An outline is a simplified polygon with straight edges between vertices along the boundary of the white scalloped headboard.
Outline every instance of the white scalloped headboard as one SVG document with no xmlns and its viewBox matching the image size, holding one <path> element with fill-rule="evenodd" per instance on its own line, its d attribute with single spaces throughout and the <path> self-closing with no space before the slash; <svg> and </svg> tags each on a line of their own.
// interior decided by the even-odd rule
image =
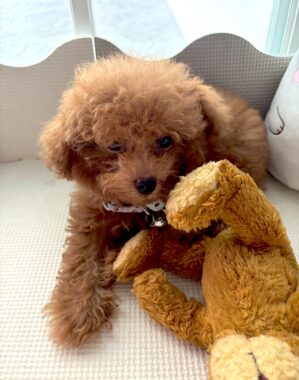
<svg viewBox="0 0 299 380">
<path fill-rule="evenodd" d="M 86 38 L 71 41 L 63 45 L 56 50 L 45 60 L 35 65 L 23 68 L 0 65 L 0 161 L 11 161 L 26 158 L 36 158 L 38 154 L 37 139 L 42 125 L 54 115 L 62 92 L 72 79 L 75 67 L 82 62 L 93 60 L 93 47 L 90 39 Z M 193 73 L 202 77 L 207 83 L 226 88 L 242 96 L 265 116 L 280 80 L 290 60 L 290 57 L 274 57 L 263 54 L 242 38 L 228 34 L 214 34 L 202 38 L 194 42 L 172 59 L 183 62 L 190 66 Z M 97 57 L 102 57 L 121 50 L 107 41 L 95 38 L 95 48 Z"/>
</svg>

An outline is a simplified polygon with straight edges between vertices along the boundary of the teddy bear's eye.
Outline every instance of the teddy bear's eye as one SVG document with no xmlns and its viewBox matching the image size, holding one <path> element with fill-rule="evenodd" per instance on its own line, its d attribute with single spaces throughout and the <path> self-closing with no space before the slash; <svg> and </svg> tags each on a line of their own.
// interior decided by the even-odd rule
<svg viewBox="0 0 299 380">
<path fill-rule="evenodd" d="M 167 149 L 168 148 L 172 145 L 172 138 L 169 136 L 165 136 L 157 140 L 158 147 L 163 149 Z"/>
<path fill-rule="evenodd" d="M 118 152 L 122 151 L 122 148 L 119 142 L 115 141 L 107 148 L 111 151 L 114 152 Z"/>
</svg>

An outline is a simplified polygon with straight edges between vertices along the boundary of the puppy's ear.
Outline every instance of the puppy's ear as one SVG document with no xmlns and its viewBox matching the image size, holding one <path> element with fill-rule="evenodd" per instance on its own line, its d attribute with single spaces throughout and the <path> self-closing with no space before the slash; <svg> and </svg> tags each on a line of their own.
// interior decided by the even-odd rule
<svg viewBox="0 0 299 380">
<path fill-rule="evenodd" d="M 223 97 L 214 87 L 210 86 L 200 83 L 198 87 L 200 106 L 204 115 L 215 132 L 221 134 L 221 130 L 227 130 L 231 124 L 232 120 L 232 113 L 230 107 L 226 103 Z"/>
<path fill-rule="evenodd" d="M 68 179 L 72 179 L 71 172 L 71 160 L 72 152 L 66 137 L 66 130 L 65 120 L 64 116 L 59 112 L 58 115 L 51 121 L 47 124 L 40 137 L 39 141 L 41 148 L 41 157 L 46 163 L 50 170 L 55 171 L 58 176 Z"/>
</svg>

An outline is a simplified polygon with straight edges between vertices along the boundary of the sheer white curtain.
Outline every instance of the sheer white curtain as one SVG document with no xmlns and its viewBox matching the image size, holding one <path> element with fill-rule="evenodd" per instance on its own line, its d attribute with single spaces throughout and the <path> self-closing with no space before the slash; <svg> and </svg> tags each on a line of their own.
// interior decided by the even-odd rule
<svg viewBox="0 0 299 380">
<path fill-rule="evenodd" d="M 0 63 L 13 66 L 27 66 L 38 62 L 44 59 L 56 48 L 65 42 L 75 38 L 69 0 L 0 0 Z"/>
<path fill-rule="evenodd" d="M 267 36 L 269 28 L 274 0 L 223 0 L 168 0 L 169 5 L 185 38 L 189 43 L 200 37 L 208 34 L 222 32 L 236 34 L 248 40 L 257 48 L 262 51 L 265 51 Z"/>
<path fill-rule="evenodd" d="M 101 37 L 113 43 L 126 53 L 137 56 L 155 58 L 170 57 L 178 53 L 194 40 L 210 33 L 223 32 L 236 34 L 248 40 L 258 49 L 269 54 L 280 55 L 290 55 L 299 47 L 299 0 L 142 0 L 0 0 L 0 63 L 13 66 L 24 66 L 37 63 L 44 59 L 63 43 L 75 38 L 86 37 Z"/>
</svg>

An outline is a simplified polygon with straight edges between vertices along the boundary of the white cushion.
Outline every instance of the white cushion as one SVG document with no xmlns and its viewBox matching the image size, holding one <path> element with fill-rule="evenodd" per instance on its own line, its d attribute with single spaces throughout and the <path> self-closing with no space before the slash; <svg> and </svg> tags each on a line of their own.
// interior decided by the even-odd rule
<svg viewBox="0 0 299 380">
<path fill-rule="evenodd" d="M 269 171 L 278 179 L 291 188 L 299 190 L 299 49 L 289 65 L 282 79 L 274 97 L 269 111 L 266 117 L 265 122 L 267 126 L 271 155 L 269 167 Z"/>
<path fill-rule="evenodd" d="M 47 338 L 46 322 L 41 315 L 41 309 L 50 296 L 60 262 L 68 209 L 69 193 L 74 185 L 65 181 L 58 180 L 36 159 L 0 165 L 1 218 L 1 270 L 0 325 L 1 349 L 0 380 L 79 380 L 178 379 L 206 379 L 206 353 L 190 344 L 179 340 L 170 332 L 153 321 L 139 308 L 132 293 L 130 284 L 116 286 L 116 291 L 120 298 L 120 303 L 113 320 L 113 328 L 109 331 L 105 330 L 95 339 L 79 349 L 56 348 Z M 270 177 L 267 183 L 267 194 L 280 211 L 295 250 L 299 252 L 298 232 L 299 214 L 299 193 L 292 191 Z M 190 296 L 199 297 L 199 283 L 169 275 L 170 280 L 178 286 Z"/>
</svg>

